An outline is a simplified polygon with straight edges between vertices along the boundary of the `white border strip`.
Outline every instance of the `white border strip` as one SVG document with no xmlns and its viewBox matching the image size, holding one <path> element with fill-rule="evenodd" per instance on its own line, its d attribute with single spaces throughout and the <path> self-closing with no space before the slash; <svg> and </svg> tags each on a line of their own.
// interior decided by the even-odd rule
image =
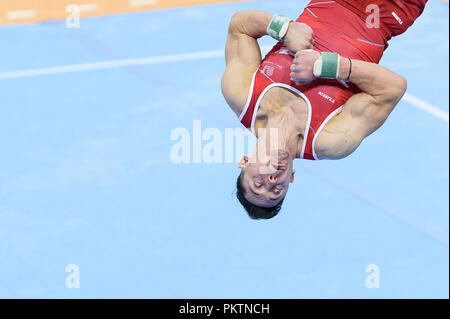
<svg viewBox="0 0 450 319">
<path fill-rule="evenodd" d="M 158 0 L 129 0 L 129 6 L 134 7 L 151 6 L 155 5 L 160 1 Z"/>
<path fill-rule="evenodd" d="M 44 68 L 40 68 L 24 70 L 4 72 L 0 72 L 0 81 L 4 80 L 42 76 L 69 73 L 81 72 L 105 69 L 110 69 L 124 67 L 148 65 L 157 64 L 198 60 L 213 58 L 219 58 L 224 57 L 224 50 L 207 51 L 179 54 L 142 58 L 114 60 L 100 62 L 77 64 Z M 449 114 L 442 110 L 410 94 L 406 93 L 403 99 L 414 106 L 448 123 L 449 123 Z M 272 46 L 264 46 L 260 48 L 264 53 L 270 50 Z"/>
<path fill-rule="evenodd" d="M 256 75 L 259 70 L 259 67 L 255 72 L 252 78 L 252 80 L 249 92 L 245 106 L 241 113 L 241 114 L 239 117 L 239 121 L 243 121 L 242 120 L 246 114 L 251 101 L 251 99 L 253 95 L 254 84 Z"/>
<path fill-rule="evenodd" d="M 403 98 L 405 101 L 418 108 L 431 114 L 436 117 L 441 119 L 448 123 L 449 123 L 449 114 L 446 112 L 422 100 L 408 93 L 406 93 Z"/>
<path fill-rule="evenodd" d="M 315 149 L 315 145 L 318 137 L 325 126 L 336 114 L 342 110 L 343 106 L 340 107 L 328 115 L 328 117 L 324 120 L 315 134 L 314 138 L 313 139 L 312 146 L 313 156 L 315 160 L 320 160 L 317 155 Z"/>
<path fill-rule="evenodd" d="M 90 3 L 86 4 L 80 4 L 76 5 L 78 8 L 80 13 L 90 12 L 94 12 L 98 10 L 98 5 L 95 3 Z"/>
<path fill-rule="evenodd" d="M 13 20 L 24 19 L 33 18 L 36 16 L 36 12 L 37 11 L 29 9 L 31 10 L 12 11 L 7 12 L 6 17 L 7 20 Z"/>
<path fill-rule="evenodd" d="M 266 93 L 273 87 L 281 87 L 287 89 L 303 98 L 306 102 L 308 107 L 308 119 L 304 134 L 301 153 L 300 155 L 300 159 L 303 159 L 309 132 L 311 122 L 312 114 L 312 107 L 310 102 L 306 95 L 295 88 L 286 84 L 282 83 L 273 83 L 265 88 L 259 97 L 255 105 L 254 111 L 251 124 L 251 131 L 256 137 L 256 133 L 254 127 L 257 114 L 261 102 Z"/>
</svg>

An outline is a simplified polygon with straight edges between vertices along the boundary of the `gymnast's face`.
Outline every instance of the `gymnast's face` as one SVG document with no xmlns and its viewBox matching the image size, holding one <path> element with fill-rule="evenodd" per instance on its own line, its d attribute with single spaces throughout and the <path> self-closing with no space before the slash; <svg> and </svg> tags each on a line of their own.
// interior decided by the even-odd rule
<svg viewBox="0 0 450 319">
<path fill-rule="evenodd" d="M 264 163 L 260 162 L 255 158 L 250 159 L 245 155 L 238 165 L 242 170 L 242 184 L 245 191 L 245 198 L 253 204 L 260 207 L 275 207 L 286 195 L 290 183 L 294 182 L 294 177 L 295 171 L 293 168 L 293 161 L 287 152 L 283 151 L 278 151 L 277 161 L 273 159 Z"/>
</svg>

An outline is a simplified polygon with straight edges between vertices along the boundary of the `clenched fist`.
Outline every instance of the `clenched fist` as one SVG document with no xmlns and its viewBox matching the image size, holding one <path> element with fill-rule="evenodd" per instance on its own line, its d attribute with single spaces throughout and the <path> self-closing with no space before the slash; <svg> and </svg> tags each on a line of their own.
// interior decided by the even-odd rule
<svg viewBox="0 0 450 319">
<path fill-rule="evenodd" d="M 290 76 L 291 80 L 297 84 L 304 85 L 309 83 L 315 80 L 316 78 L 313 73 L 314 64 L 321 56 L 320 52 L 315 51 L 310 49 L 304 50 L 298 51 L 295 55 L 295 57 L 291 66 L 291 71 Z"/>
<path fill-rule="evenodd" d="M 291 22 L 288 30 L 286 35 L 283 40 L 284 43 L 288 50 L 294 53 L 298 51 L 308 49 L 312 49 L 314 45 L 314 34 L 312 29 L 307 24 L 295 22 Z"/>
</svg>

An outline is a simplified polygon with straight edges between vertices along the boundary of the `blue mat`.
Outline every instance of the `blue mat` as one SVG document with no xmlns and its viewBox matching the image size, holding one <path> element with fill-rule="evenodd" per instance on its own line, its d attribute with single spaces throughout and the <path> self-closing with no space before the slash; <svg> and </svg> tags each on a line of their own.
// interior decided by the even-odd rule
<svg viewBox="0 0 450 319">
<path fill-rule="evenodd" d="M 170 159 L 172 129 L 182 127 L 192 131 L 193 120 L 201 120 L 203 128 L 213 127 L 221 129 L 239 127 L 238 121 L 223 99 L 219 85 L 225 62 L 221 57 L 116 68 L 2 79 L 0 83 L 0 166 L 0 298 L 391 298 L 449 298 L 449 264 L 448 234 L 449 190 L 449 122 L 402 100 L 382 128 L 367 139 L 353 156 L 340 161 L 296 162 L 296 178 L 280 215 L 271 221 L 256 222 L 248 218 L 234 196 L 235 180 L 239 172 L 236 164 L 173 164 Z M 236 10 L 257 9 L 298 17 L 306 1 L 259 1 L 247 3 L 211 5 L 81 20 L 81 29 L 66 29 L 63 21 L 0 28 L 0 76 L 12 71 L 106 61 L 220 50 L 224 48 L 229 20 Z M 381 63 L 408 78 L 408 93 L 448 114 L 449 96 L 449 75 L 448 4 L 430 0 L 423 15 L 404 36 L 393 40 Z M 67 264 L 77 264 L 80 270 L 80 289 L 66 289 Z M 366 288 L 366 266 L 377 264 L 380 272 L 380 288 Z M 262 39 L 262 45 L 274 45 L 272 39 Z M 203 35 L 197 36 L 201 24 Z"/>
</svg>

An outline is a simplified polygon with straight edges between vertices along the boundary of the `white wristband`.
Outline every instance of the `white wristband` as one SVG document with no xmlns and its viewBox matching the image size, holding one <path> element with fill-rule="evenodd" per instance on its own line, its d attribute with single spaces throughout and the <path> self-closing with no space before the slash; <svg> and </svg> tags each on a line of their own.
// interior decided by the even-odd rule
<svg viewBox="0 0 450 319">
<path fill-rule="evenodd" d="M 322 56 L 319 59 L 318 58 L 314 64 L 313 71 L 314 76 L 318 78 L 319 78 L 322 72 L 323 61 Z"/>
<path fill-rule="evenodd" d="M 314 63 L 313 72 L 314 76 L 318 78 L 339 79 L 340 63 L 340 55 L 336 53 L 326 52 L 322 52 L 320 58 Z"/>
<path fill-rule="evenodd" d="M 274 15 L 271 20 L 268 26 L 267 30 L 267 34 L 278 41 L 282 41 L 288 31 L 289 25 L 292 20 L 287 17 L 280 15 Z"/>
<path fill-rule="evenodd" d="M 283 40 L 287 33 L 290 25 L 291 20 L 287 22 L 283 24 L 283 25 L 279 33 L 279 36 L 280 40 Z"/>
</svg>

